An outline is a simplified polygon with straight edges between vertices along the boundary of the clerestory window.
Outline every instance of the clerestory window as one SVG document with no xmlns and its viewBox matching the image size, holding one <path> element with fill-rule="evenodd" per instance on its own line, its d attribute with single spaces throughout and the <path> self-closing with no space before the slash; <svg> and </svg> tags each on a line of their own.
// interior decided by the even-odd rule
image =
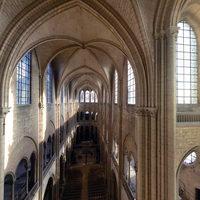
<svg viewBox="0 0 200 200">
<path fill-rule="evenodd" d="M 79 93 L 79 102 L 82 103 L 98 103 L 98 98 L 96 93 L 93 89 L 92 91 L 86 90 L 87 91 L 81 90 Z"/>
<path fill-rule="evenodd" d="M 127 61 L 127 74 L 128 80 L 127 78 L 128 94 L 128 104 L 130 104 L 134 105 L 136 101 L 136 93 L 135 86 L 136 86 L 135 82 L 135 78 L 134 74 L 133 69 L 129 61 Z"/>
<path fill-rule="evenodd" d="M 53 103 L 53 75 L 52 70 L 50 65 L 48 65 L 46 73 L 46 100 L 48 104 Z"/>
<path fill-rule="evenodd" d="M 182 21 L 178 23 L 178 25 L 179 29 L 176 46 L 176 80 L 177 104 L 197 104 L 198 101 L 197 96 L 197 75 L 198 71 L 197 62 L 197 43 L 195 34 L 191 26 L 185 21 Z"/>
<path fill-rule="evenodd" d="M 17 73 L 16 90 L 16 96 L 17 104 L 22 105 L 32 104 L 31 103 L 31 52 L 28 52 L 23 56 L 17 65 Z"/>
<path fill-rule="evenodd" d="M 114 103 L 117 104 L 118 102 L 118 74 L 116 70 L 115 69 L 114 81 L 115 79 L 114 86 Z"/>
</svg>

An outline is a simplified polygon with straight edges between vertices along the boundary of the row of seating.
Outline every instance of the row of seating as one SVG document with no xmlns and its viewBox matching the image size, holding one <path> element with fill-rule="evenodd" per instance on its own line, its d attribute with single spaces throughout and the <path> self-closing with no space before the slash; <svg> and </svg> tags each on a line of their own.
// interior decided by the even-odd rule
<svg viewBox="0 0 200 200">
<path fill-rule="evenodd" d="M 107 198 L 106 186 L 105 179 L 103 176 L 98 176 L 97 173 L 93 173 L 91 174 L 90 174 L 88 182 L 88 200 L 106 200 Z"/>
<path fill-rule="evenodd" d="M 68 174 L 69 174 L 68 180 L 64 188 L 63 194 L 62 196 L 62 200 L 81 200 L 82 183 L 82 175 L 78 172 L 70 170 Z"/>
</svg>

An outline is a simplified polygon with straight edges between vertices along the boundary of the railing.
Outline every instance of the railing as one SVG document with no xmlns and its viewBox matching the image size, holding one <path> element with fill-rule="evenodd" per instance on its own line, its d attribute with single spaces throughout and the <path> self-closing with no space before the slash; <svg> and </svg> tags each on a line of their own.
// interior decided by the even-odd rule
<svg viewBox="0 0 200 200">
<path fill-rule="evenodd" d="M 38 190 L 39 186 L 38 182 L 37 181 L 31 190 L 27 195 L 25 199 L 26 200 L 32 200 L 34 197 L 37 190 Z"/>
<path fill-rule="evenodd" d="M 126 192 L 127 196 L 129 199 L 130 200 L 134 200 L 134 198 L 130 188 L 128 185 L 126 180 L 125 179 L 124 177 L 123 180 L 123 185 Z"/>
<path fill-rule="evenodd" d="M 112 152 L 112 160 L 117 170 L 118 170 L 119 164 L 116 159 L 116 158 L 113 154 Z"/>
<path fill-rule="evenodd" d="M 21 199 L 25 199 L 27 195 L 27 192 L 26 183 L 22 185 L 21 186 L 22 189 L 21 190 L 16 192 L 15 190 L 15 192 L 14 199 L 18 199 L 16 200 Z"/>
<path fill-rule="evenodd" d="M 94 196 L 87 198 L 90 200 L 106 200 L 107 199 L 107 195 L 105 194 L 101 194 L 95 193 L 93 194 Z"/>
<path fill-rule="evenodd" d="M 43 171 L 43 176 L 46 176 L 47 173 L 51 167 L 55 159 L 55 154 L 54 154 L 51 159 L 45 167 Z"/>
<path fill-rule="evenodd" d="M 200 113 L 177 113 L 176 119 L 177 117 L 177 122 L 179 123 L 183 122 L 181 123 L 187 123 L 200 122 Z"/>
</svg>

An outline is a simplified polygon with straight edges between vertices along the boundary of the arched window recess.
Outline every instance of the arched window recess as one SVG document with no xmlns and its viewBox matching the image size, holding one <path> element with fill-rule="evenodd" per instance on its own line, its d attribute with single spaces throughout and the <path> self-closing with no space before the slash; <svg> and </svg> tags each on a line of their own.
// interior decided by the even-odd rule
<svg viewBox="0 0 200 200">
<path fill-rule="evenodd" d="M 132 154 L 128 155 L 128 154 L 127 152 L 124 156 L 124 174 L 125 180 L 127 184 L 127 185 L 129 188 L 131 193 L 135 200 L 136 196 L 136 180 L 137 182 L 136 177 L 136 163 L 134 158 Z"/>
<path fill-rule="evenodd" d="M 14 199 L 18 200 L 25 199 L 26 195 L 27 197 L 28 191 L 28 163 L 26 159 L 22 159 L 18 165 L 15 173 L 16 179 L 14 185 Z"/>
<path fill-rule="evenodd" d="M 6 175 L 4 179 L 4 200 L 11 200 L 13 199 L 14 191 L 14 179 L 12 174 L 10 173 Z"/>
</svg>

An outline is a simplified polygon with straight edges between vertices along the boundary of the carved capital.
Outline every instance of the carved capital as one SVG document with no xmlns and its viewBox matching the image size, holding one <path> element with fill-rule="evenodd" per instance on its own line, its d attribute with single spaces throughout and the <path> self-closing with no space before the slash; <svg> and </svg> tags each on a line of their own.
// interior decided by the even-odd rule
<svg viewBox="0 0 200 200">
<path fill-rule="evenodd" d="M 44 108 L 44 104 L 41 102 L 39 102 L 38 107 L 39 105 L 39 109 L 43 109 Z"/>
<path fill-rule="evenodd" d="M 9 111 L 10 113 L 10 109 L 12 108 L 8 107 L 0 107 L 0 117 L 4 117 Z"/>
<path fill-rule="evenodd" d="M 161 39 L 165 37 L 170 38 L 177 38 L 177 36 L 179 28 L 176 26 L 171 26 L 169 27 L 164 30 L 160 30 L 160 32 L 156 32 L 154 35 L 154 37 L 156 40 Z"/>
<path fill-rule="evenodd" d="M 171 26 L 165 30 L 165 34 L 167 38 L 170 38 L 171 37 L 176 39 L 177 37 L 179 28 L 176 26 Z"/>
<path fill-rule="evenodd" d="M 154 35 L 155 40 L 161 39 L 164 38 L 165 34 L 165 31 L 163 30 L 159 31 L 161 32 L 156 32 Z"/>
<path fill-rule="evenodd" d="M 41 79 L 42 80 L 44 76 L 41 74 L 39 75 L 39 79 Z"/>
<path fill-rule="evenodd" d="M 157 113 L 157 108 L 151 107 L 136 107 L 134 111 L 135 114 L 139 116 L 147 116 L 156 117 Z"/>
</svg>

